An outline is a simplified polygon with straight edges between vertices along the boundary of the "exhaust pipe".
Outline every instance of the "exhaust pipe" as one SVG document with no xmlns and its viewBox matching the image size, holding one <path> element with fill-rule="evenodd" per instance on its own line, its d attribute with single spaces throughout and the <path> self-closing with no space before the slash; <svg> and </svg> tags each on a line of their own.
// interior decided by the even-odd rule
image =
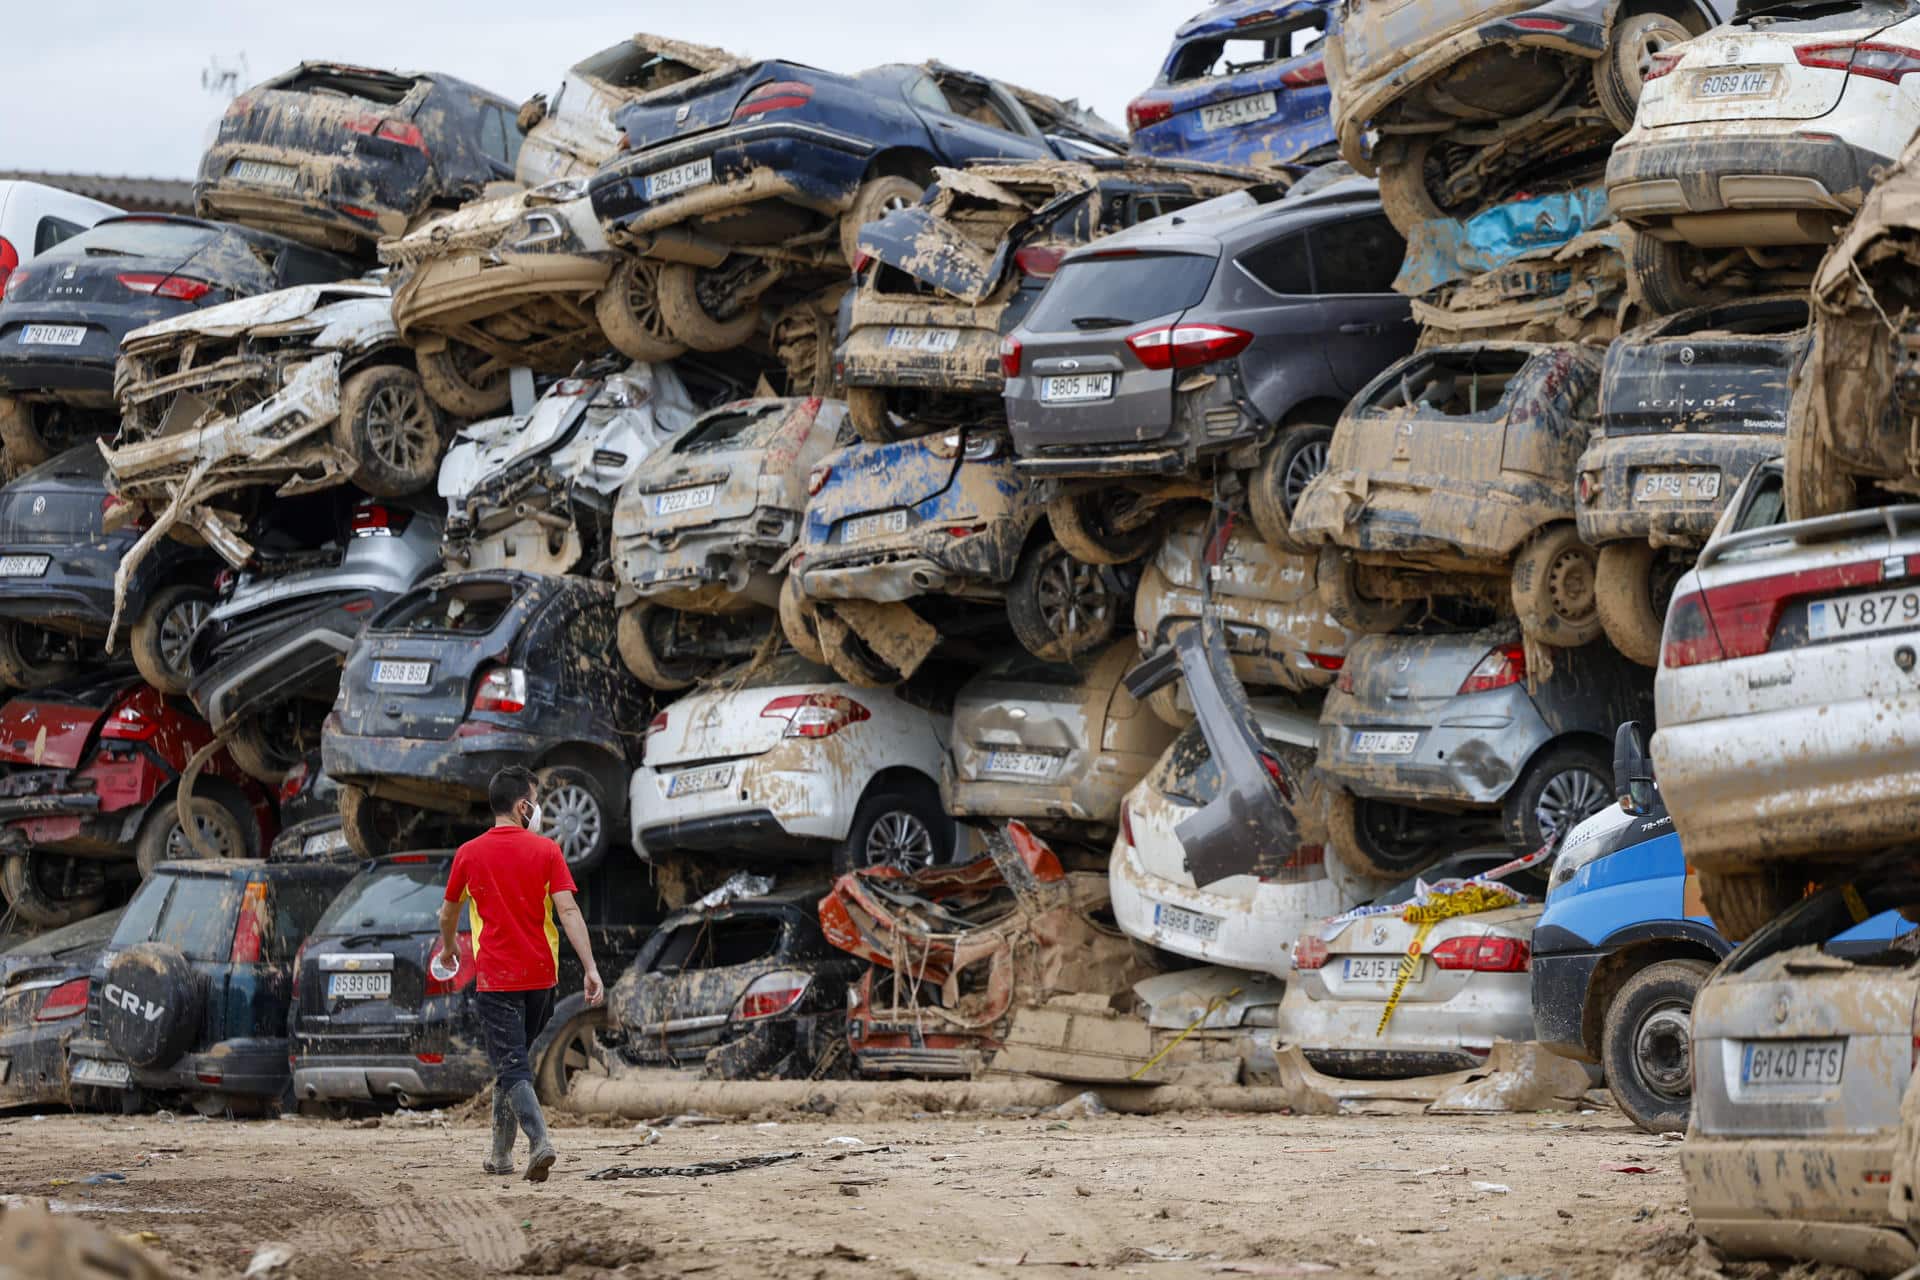
<svg viewBox="0 0 1920 1280">
<path fill-rule="evenodd" d="M 710 238 L 697 235 L 680 227 L 672 227 L 648 234 L 631 237 L 631 248 L 637 255 L 657 258 L 665 261 L 690 264 L 698 267 L 713 268 L 720 266 L 732 252 L 727 246 Z"/>
<path fill-rule="evenodd" d="M 916 587 L 924 591 L 939 591 L 944 589 L 946 581 L 945 575 L 922 569 L 916 569 L 911 572 L 910 579 Z"/>
</svg>

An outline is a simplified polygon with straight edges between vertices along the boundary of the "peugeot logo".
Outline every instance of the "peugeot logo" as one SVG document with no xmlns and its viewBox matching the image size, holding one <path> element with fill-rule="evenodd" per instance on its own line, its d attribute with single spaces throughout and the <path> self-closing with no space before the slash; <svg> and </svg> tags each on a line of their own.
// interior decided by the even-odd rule
<svg viewBox="0 0 1920 1280">
<path fill-rule="evenodd" d="M 1772 1009 L 1773 1020 L 1778 1024 L 1784 1024 L 1789 1016 L 1789 1003 L 1786 995 L 1782 994 L 1776 997 Z"/>
<path fill-rule="evenodd" d="M 1682 348 L 1679 354 L 1680 362 L 1684 365 L 1692 365 L 1695 361 L 1695 351 L 1692 347 L 1688 346 Z"/>
</svg>

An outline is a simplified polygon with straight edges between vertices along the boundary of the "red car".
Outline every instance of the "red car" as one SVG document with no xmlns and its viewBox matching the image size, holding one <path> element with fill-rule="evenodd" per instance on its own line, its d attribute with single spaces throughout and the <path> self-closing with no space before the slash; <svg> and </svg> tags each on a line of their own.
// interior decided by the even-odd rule
<svg viewBox="0 0 1920 1280">
<path fill-rule="evenodd" d="M 22 921 L 49 928 L 85 918 L 101 908 L 111 879 L 130 878 L 129 848 L 142 877 L 161 861 L 199 856 L 181 828 L 176 805 L 178 779 L 193 755 L 212 741 L 212 733 L 183 700 L 167 698 L 125 670 L 92 673 L 0 704 L 0 892 Z M 193 786 L 193 819 L 205 840 L 223 857 L 261 857 L 278 825 L 271 797 L 221 749 L 205 762 Z"/>
</svg>

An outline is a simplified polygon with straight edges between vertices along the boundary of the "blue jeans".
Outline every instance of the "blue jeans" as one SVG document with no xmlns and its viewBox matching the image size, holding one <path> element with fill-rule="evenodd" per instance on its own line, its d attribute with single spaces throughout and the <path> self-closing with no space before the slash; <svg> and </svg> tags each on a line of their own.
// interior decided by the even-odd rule
<svg viewBox="0 0 1920 1280">
<path fill-rule="evenodd" d="M 554 1002 L 554 987 L 541 989 L 501 992 L 475 992 L 475 1006 L 482 1028 L 486 1055 L 495 1074 L 497 1087 L 506 1091 L 519 1082 L 532 1082 L 532 1073 L 529 1060 L 529 1045 L 543 1030 L 551 1015 Z"/>
</svg>

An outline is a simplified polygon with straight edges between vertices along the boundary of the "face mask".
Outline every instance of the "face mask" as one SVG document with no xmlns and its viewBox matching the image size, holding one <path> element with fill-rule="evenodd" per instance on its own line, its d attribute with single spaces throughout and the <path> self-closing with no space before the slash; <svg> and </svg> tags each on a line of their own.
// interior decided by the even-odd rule
<svg viewBox="0 0 1920 1280">
<path fill-rule="evenodd" d="M 525 830 L 536 831 L 540 828 L 542 812 L 540 804 L 536 801 L 531 806 L 525 826 Z"/>
</svg>

